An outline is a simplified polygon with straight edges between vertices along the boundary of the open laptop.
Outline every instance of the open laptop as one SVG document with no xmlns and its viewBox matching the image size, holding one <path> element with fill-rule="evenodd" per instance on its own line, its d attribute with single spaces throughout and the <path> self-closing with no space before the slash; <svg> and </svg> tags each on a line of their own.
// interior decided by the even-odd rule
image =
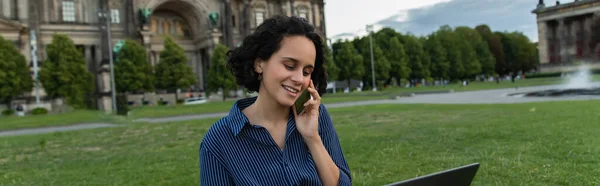
<svg viewBox="0 0 600 186">
<path fill-rule="evenodd" d="M 443 171 L 419 177 L 390 184 L 385 186 L 469 186 L 474 178 L 479 167 L 479 163 L 472 164 Z"/>
</svg>

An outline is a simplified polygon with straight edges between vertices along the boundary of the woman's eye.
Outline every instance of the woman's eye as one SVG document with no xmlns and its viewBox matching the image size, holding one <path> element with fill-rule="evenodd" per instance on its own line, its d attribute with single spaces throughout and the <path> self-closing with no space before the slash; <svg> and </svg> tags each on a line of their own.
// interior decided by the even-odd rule
<svg viewBox="0 0 600 186">
<path fill-rule="evenodd" d="M 304 75 L 307 76 L 311 74 L 311 72 L 309 71 L 304 71 Z"/>
<path fill-rule="evenodd" d="M 291 70 L 295 67 L 287 65 L 286 65 L 283 65 L 287 68 L 285 69 Z"/>
</svg>

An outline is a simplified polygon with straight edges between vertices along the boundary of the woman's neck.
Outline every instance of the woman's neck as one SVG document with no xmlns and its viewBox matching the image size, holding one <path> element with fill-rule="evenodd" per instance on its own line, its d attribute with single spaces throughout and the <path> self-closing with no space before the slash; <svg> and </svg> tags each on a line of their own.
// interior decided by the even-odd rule
<svg viewBox="0 0 600 186">
<path fill-rule="evenodd" d="M 274 126 L 281 124 L 287 124 L 288 116 L 289 118 L 290 107 L 283 106 L 279 104 L 276 100 L 266 95 L 267 93 L 263 91 L 261 95 L 261 92 L 260 92 L 254 104 L 250 106 L 251 110 L 250 114 L 255 118 L 253 118 L 257 123 L 252 123 L 260 125 L 264 127 L 270 126 Z"/>
</svg>

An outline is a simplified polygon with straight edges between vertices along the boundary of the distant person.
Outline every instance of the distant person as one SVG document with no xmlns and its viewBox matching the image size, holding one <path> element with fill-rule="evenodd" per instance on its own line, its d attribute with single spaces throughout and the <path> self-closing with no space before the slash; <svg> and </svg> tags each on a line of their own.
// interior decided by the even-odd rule
<svg viewBox="0 0 600 186">
<path fill-rule="evenodd" d="M 321 103 L 321 96 L 326 92 L 327 76 L 324 67 L 325 60 L 323 39 L 304 18 L 276 16 L 266 20 L 256 28 L 255 32 L 245 38 L 240 46 L 229 52 L 228 65 L 232 70 L 238 84 L 252 91 L 257 91 L 259 96 L 240 99 L 233 104 L 228 116 L 222 118 L 212 126 L 202 140 L 199 151 L 200 161 L 200 181 L 202 186 L 218 185 L 351 185 L 351 174 L 341 148 L 337 134 L 327 110 Z M 294 103 L 305 88 L 314 99 L 307 100 L 305 111 L 296 116 Z"/>
</svg>

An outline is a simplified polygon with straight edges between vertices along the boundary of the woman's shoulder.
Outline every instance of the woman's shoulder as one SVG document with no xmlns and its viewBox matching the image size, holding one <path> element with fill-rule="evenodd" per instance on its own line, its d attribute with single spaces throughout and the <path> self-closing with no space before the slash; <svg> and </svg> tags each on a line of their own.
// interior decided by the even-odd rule
<svg viewBox="0 0 600 186">
<path fill-rule="evenodd" d="M 211 125 L 207 131 L 204 135 L 200 144 L 212 146 L 214 145 L 218 145 L 219 140 L 223 138 L 224 136 L 231 135 L 231 131 L 227 124 L 228 123 L 228 119 L 227 117 L 223 117 Z"/>
</svg>

